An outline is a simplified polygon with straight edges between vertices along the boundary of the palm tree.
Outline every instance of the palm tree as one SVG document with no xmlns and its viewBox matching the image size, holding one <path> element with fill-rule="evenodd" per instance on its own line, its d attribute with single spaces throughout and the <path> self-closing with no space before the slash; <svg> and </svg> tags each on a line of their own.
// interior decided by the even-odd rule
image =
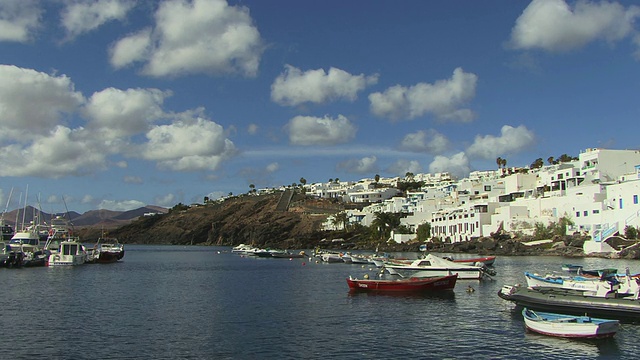
<svg viewBox="0 0 640 360">
<path fill-rule="evenodd" d="M 378 183 L 380 179 L 380 175 L 378 174 L 376 174 L 374 178 L 375 182 Z"/>
<path fill-rule="evenodd" d="M 385 212 L 378 212 L 374 213 L 375 217 L 372 222 L 371 227 L 378 230 L 381 239 L 385 239 L 389 237 L 391 230 L 395 229 L 400 223 L 400 218 L 397 214 Z"/>
<path fill-rule="evenodd" d="M 554 164 L 554 160 L 555 160 L 553 156 L 550 156 L 547 160 L 548 164 L 550 165 Z"/>
<path fill-rule="evenodd" d="M 342 212 L 338 213 L 333 216 L 332 223 L 336 228 L 340 228 L 340 226 L 344 229 L 346 230 L 348 226 L 349 221 L 348 220 L 348 216 L 346 212 Z"/>
<path fill-rule="evenodd" d="M 502 158 L 500 157 L 499 156 L 496 160 L 496 164 L 498 165 L 498 169 L 500 169 L 502 165 Z"/>
<path fill-rule="evenodd" d="M 299 181 L 303 186 L 306 185 L 307 181 L 304 177 L 301 177 Z"/>
<path fill-rule="evenodd" d="M 538 158 L 532 163 L 530 167 L 535 169 L 540 168 L 544 165 L 544 162 L 542 158 Z"/>
</svg>

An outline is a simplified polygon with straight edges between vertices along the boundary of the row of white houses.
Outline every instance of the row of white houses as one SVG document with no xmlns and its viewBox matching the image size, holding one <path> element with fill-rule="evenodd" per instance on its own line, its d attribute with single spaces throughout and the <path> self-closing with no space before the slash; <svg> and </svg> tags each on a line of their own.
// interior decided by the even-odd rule
<svg viewBox="0 0 640 360">
<path fill-rule="evenodd" d="M 568 229 L 568 233 L 580 232 L 590 235 L 594 241 L 589 252 L 597 252 L 606 238 L 616 233 L 623 233 L 626 226 L 638 227 L 640 223 L 640 150 L 618 150 L 591 148 L 581 152 L 577 160 L 546 166 L 536 169 L 504 169 L 471 173 L 468 178 L 455 182 L 446 172 L 434 175 L 420 174 L 414 179 L 427 179 L 422 191 L 408 194 L 404 197 L 398 197 L 394 187 L 400 179 L 380 179 L 392 188 L 372 188 L 373 180 L 365 180 L 355 183 L 330 184 L 330 190 L 326 185 L 317 185 L 307 190 L 319 196 L 329 193 L 338 198 L 354 202 L 368 201 L 375 203 L 360 210 L 348 210 L 349 220 L 368 226 L 375 217 L 375 212 L 404 212 L 411 215 L 403 219 L 403 224 L 415 231 L 419 225 L 427 222 L 431 224 L 432 235 L 454 242 L 458 242 L 489 235 L 499 229 L 512 233 L 532 234 L 536 223 L 548 224 L 559 221 L 562 216 L 569 219 L 575 224 Z M 396 236 L 396 241 L 406 241 L 416 236 Z M 328 221 L 327 228 L 335 225 Z"/>
</svg>

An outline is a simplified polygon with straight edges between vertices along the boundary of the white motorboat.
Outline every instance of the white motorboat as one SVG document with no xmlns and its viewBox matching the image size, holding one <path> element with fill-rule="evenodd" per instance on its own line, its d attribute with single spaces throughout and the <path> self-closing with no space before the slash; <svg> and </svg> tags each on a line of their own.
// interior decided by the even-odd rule
<svg viewBox="0 0 640 360">
<path fill-rule="evenodd" d="M 384 268 L 391 274 L 414 277 L 448 276 L 446 275 L 458 274 L 458 279 L 481 279 L 486 276 L 495 275 L 495 271 L 483 265 L 468 265 L 456 263 L 431 254 L 429 254 L 422 258 L 415 260 L 408 264 L 387 262 L 384 264 Z"/>
<path fill-rule="evenodd" d="M 84 245 L 75 239 L 60 242 L 58 250 L 51 253 L 48 258 L 46 264 L 48 266 L 72 266 L 84 264 L 88 258 L 88 252 Z"/>
</svg>

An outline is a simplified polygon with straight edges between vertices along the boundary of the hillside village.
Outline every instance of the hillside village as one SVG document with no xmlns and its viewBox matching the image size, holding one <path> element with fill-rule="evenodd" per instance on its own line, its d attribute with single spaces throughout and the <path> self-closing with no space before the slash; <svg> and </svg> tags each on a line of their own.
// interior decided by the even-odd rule
<svg viewBox="0 0 640 360">
<path fill-rule="evenodd" d="M 497 232 L 521 235 L 532 235 L 537 224 L 546 225 L 568 219 L 567 234 L 579 233 L 590 237 L 592 241 L 585 242 L 584 253 L 612 252 L 605 240 L 614 235 L 623 235 L 628 227 L 636 230 L 640 223 L 640 206 L 638 198 L 640 187 L 640 151 L 591 148 L 583 151 L 575 158 L 570 157 L 544 165 L 540 158 L 528 168 L 502 167 L 496 170 L 472 172 L 468 178 L 456 180 L 447 173 L 425 174 L 407 174 L 407 178 L 364 179 L 356 182 L 332 181 L 325 183 L 304 184 L 306 193 L 321 198 L 339 199 L 348 202 L 369 204 L 359 209 L 345 210 L 347 220 L 341 224 L 333 215 L 324 225 L 325 230 L 336 230 L 348 224 L 372 225 L 377 213 L 386 212 L 408 214 L 400 220 L 402 225 L 412 230 L 414 234 L 392 234 L 392 239 L 401 244 L 415 238 L 415 232 L 421 224 L 430 223 L 432 236 L 450 242 L 462 242 L 488 236 Z M 401 181 L 416 181 L 424 183 L 419 190 L 406 192 L 403 197 L 397 187 Z"/>
</svg>

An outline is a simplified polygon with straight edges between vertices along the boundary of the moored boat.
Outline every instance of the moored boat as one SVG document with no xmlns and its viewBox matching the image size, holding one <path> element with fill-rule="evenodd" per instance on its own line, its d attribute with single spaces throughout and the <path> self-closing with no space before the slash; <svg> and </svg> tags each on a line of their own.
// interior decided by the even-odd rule
<svg viewBox="0 0 640 360">
<path fill-rule="evenodd" d="M 532 288 L 519 285 L 504 285 L 502 289 L 498 291 L 498 297 L 510 301 L 520 306 L 531 308 L 535 310 L 585 315 L 616 319 L 624 321 L 640 321 L 640 301 L 637 296 L 621 296 L 614 292 L 606 296 L 585 296 L 583 291 L 548 287 L 538 287 Z"/>
<path fill-rule="evenodd" d="M 115 262 L 123 258 L 125 253 L 124 245 L 119 243 L 117 239 L 112 237 L 101 237 L 95 244 L 89 260 L 88 262 L 95 263 L 110 263 Z"/>
<path fill-rule="evenodd" d="M 568 272 L 572 273 L 576 273 L 581 269 L 584 267 L 582 265 L 568 264 L 563 264 L 561 267 L 562 270 Z"/>
<path fill-rule="evenodd" d="M 602 338 L 614 336 L 618 329 L 620 324 L 618 320 L 614 320 L 590 317 L 591 316 L 577 316 L 546 312 L 538 312 L 524 307 L 522 313 L 525 325 L 528 330 L 545 335 L 560 337 L 577 338 Z"/>
<path fill-rule="evenodd" d="M 59 243 L 59 247 L 57 251 L 53 251 L 48 257 L 45 266 L 72 266 L 85 264 L 88 258 L 88 252 L 84 245 L 75 239 L 70 239 Z"/>
<path fill-rule="evenodd" d="M 385 262 L 384 267 L 390 274 L 395 274 L 407 277 L 417 277 L 444 276 L 453 274 L 457 274 L 459 279 L 481 279 L 486 276 L 490 276 L 495 275 L 495 271 L 486 267 L 485 265 L 468 265 L 456 263 L 431 254 L 429 254 L 422 258 L 413 261 L 409 264 Z"/>
<path fill-rule="evenodd" d="M 448 275 L 448 276 L 421 278 L 413 278 L 389 280 L 381 279 L 358 279 L 350 277 L 346 279 L 350 290 L 355 291 L 397 292 L 414 292 L 427 291 L 452 290 L 455 286 L 458 275 Z"/>
<path fill-rule="evenodd" d="M 445 257 L 445 259 L 453 261 L 453 262 L 468 265 L 472 265 L 483 264 L 487 266 L 493 266 L 495 262 L 496 258 L 496 256 L 477 257 L 473 258 L 459 259 L 454 258 L 449 256 L 450 257 Z"/>
</svg>

